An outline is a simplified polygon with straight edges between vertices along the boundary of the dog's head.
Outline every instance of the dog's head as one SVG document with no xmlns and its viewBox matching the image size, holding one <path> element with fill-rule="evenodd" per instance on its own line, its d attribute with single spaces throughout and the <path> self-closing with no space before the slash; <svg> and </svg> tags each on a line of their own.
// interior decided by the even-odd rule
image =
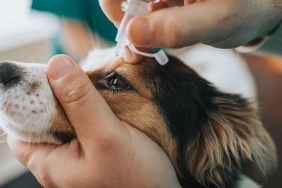
<svg viewBox="0 0 282 188">
<path fill-rule="evenodd" d="M 203 186 L 214 187 L 231 187 L 238 178 L 238 173 L 244 173 L 259 181 L 268 176 L 276 166 L 276 155 L 273 143 L 260 121 L 255 107 L 251 103 L 237 95 L 223 93 L 214 88 L 210 83 L 202 78 L 191 69 L 174 57 L 170 57 L 170 62 L 162 67 L 151 59 L 144 59 L 142 63 L 135 65 L 126 64 L 120 59 L 115 59 L 111 63 L 87 72 L 92 82 L 117 116 L 121 119 L 145 133 L 159 145 L 167 153 L 177 173 L 179 179 L 183 187 L 190 186 L 199 187 Z M 61 144 L 69 141 L 75 137 L 75 133 L 58 102 L 53 95 L 48 83 L 44 65 L 15 63 L 16 62 L 2 62 L 0 66 L 0 117 L 3 129 L 9 134 L 21 140 L 34 143 L 43 142 Z"/>
</svg>

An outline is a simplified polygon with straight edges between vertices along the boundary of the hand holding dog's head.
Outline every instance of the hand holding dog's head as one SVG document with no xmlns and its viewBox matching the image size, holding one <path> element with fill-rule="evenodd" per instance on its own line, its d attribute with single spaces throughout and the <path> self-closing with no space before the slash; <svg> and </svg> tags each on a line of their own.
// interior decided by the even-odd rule
<svg viewBox="0 0 282 188">
<path fill-rule="evenodd" d="M 49 82 L 56 96 L 63 106 L 71 124 L 74 128 L 78 139 L 74 139 L 69 143 L 59 146 L 40 144 L 28 144 L 16 141 L 10 137 L 9 145 L 22 163 L 28 167 L 44 187 L 113 187 L 136 187 L 136 184 L 142 187 L 149 185 L 155 187 L 162 187 L 166 186 L 175 187 L 180 187 L 172 166 L 166 155 L 160 147 L 142 132 L 124 122 L 120 121 L 113 113 L 105 101 L 93 86 L 85 73 L 81 70 L 79 66 L 68 57 L 64 56 L 56 56 L 50 62 L 47 69 L 47 73 L 49 77 Z M 66 132 L 66 128 L 61 127 L 55 130 L 60 130 L 62 139 L 66 138 L 63 133 L 67 135 L 70 131 Z M 62 75 L 62 71 L 67 71 L 67 75 Z M 151 154 L 144 157 L 143 152 Z M 67 66 L 71 66 L 69 70 L 66 70 Z M 58 70 L 60 73 L 59 77 L 57 77 Z M 59 139 L 60 135 L 55 136 Z"/>
</svg>

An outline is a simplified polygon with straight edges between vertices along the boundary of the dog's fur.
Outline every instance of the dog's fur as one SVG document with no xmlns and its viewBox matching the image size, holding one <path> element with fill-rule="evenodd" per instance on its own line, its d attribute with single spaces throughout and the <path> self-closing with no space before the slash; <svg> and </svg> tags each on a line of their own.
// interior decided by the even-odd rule
<svg viewBox="0 0 282 188">
<path fill-rule="evenodd" d="M 262 184 L 275 169 L 277 161 L 275 148 L 272 140 L 261 123 L 255 106 L 238 95 L 222 93 L 188 67 L 174 57 L 170 57 L 167 65 L 161 66 L 151 59 L 144 58 L 143 62 L 137 65 L 126 64 L 120 59 L 116 59 L 112 62 L 99 68 L 86 72 L 93 84 L 104 98 L 118 118 L 130 124 L 143 132 L 156 142 L 168 155 L 175 169 L 180 182 L 183 187 L 235 187 L 240 174 L 244 174 Z M 43 142 L 61 144 L 69 141 L 75 137 L 75 133 L 60 106 L 53 95 L 48 83 L 45 73 L 45 66 L 34 64 L 24 64 L 12 62 L 1 62 L 0 67 L 0 117 L 3 129 L 12 136 L 21 140 L 33 143 Z"/>
</svg>

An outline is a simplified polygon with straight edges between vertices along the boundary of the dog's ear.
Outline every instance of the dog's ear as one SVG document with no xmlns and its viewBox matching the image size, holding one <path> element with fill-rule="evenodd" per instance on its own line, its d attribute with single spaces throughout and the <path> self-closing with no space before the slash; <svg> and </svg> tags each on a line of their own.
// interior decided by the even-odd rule
<svg viewBox="0 0 282 188">
<path fill-rule="evenodd" d="M 218 95 L 212 98 L 212 102 L 216 107 L 216 109 L 209 111 L 207 120 L 195 133 L 195 134 L 188 144 L 186 152 L 186 157 L 188 167 L 192 175 L 202 184 L 207 185 L 211 183 L 219 187 L 224 187 L 234 180 L 238 176 L 238 172 L 242 172 L 259 183 L 262 183 L 275 169 L 277 161 L 275 147 L 272 140 L 264 128 L 258 116 L 256 107 L 251 103 L 237 95 L 223 94 L 218 91 Z"/>
<path fill-rule="evenodd" d="M 276 166 L 276 153 L 274 145 L 270 137 L 262 125 L 258 115 L 256 107 L 238 95 L 226 94 L 219 91 L 190 68 L 185 65 L 175 57 L 169 56 L 170 62 L 162 67 L 156 63 L 147 63 L 142 77 L 152 92 L 155 104 L 163 117 L 171 138 L 175 140 L 177 148 L 172 151 L 166 150 L 166 146 L 162 146 L 169 156 L 175 168 L 179 179 L 183 187 L 190 187 L 192 182 L 200 188 L 202 184 L 211 187 L 231 187 L 238 178 L 239 173 L 243 172 L 259 182 L 269 175 Z"/>
</svg>

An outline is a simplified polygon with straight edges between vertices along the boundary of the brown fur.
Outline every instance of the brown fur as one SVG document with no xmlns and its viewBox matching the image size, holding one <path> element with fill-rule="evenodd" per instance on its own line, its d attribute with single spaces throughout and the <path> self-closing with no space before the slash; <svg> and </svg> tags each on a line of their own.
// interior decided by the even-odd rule
<svg viewBox="0 0 282 188">
<path fill-rule="evenodd" d="M 228 175 L 231 175 L 235 163 L 236 169 L 244 169 L 245 164 L 248 168 L 242 171 L 246 175 L 252 178 L 259 183 L 263 183 L 263 179 L 267 178 L 268 173 L 275 169 L 277 159 L 274 145 L 270 137 L 263 127 L 257 114 L 257 110 L 253 104 L 247 103 L 246 106 L 236 107 L 229 105 L 234 102 L 225 98 L 215 98 L 214 103 L 220 107 L 219 112 L 221 114 L 209 113 L 209 123 L 208 127 L 199 131 L 192 142 L 188 145 L 186 155 L 191 172 L 199 182 L 206 186 L 210 182 L 220 187 L 224 186 L 224 182 Z M 224 172 L 225 176 L 221 176 Z M 200 150 L 197 148 L 203 148 Z"/>
<path fill-rule="evenodd" d="M 110 72 L 114 70 L 121 74 L 129 80 L 134 87 L 135 91 L 136 92 L 132 92 L 115 94 L 111 91 L 105 90 L 99 90 L 100 93 L 112 109 L 115 114 L 122 120 L 137 128 L 141 131 L 145 133 L 157 143 L 165 149 L 173 162 L 176 166 L 176 158 L 175 154 L 176 144 L 174 139 L 170 135 L 161 113 L 159 111 L 156 106 L 153 102 L 153 97 L 151 91 L 147 88 L 146 84 L 141 78 L 135 75 L 142 75 L 144 71 L 142 66 L 131 67 L 131 65 L 125 64 L 121 61 L 117 59 L 117 62 L 108 66 L 103 67 L 100 69 L 88 72 L 89 78 L 94 82 L 96 82 L 95 78 L 93 78 L 93 75 L 102 75 L 105 73 Z"/>
<path fill-rule="evenodd" d="M 87 73 L 93 83 L 117 116 L 117 117 L 135 127 L 146 134 L 162 147 L 171 160 L 183 187 L 230 187 L 235 185 L 239 172 L 244 173 L 260 183 L 264 182 L 268 175 L 272 173 L 275 168 L 277 161 L 275 147 L 270 137 L 262 125 L 257 114 L 257 110 L 254 105 L 237 95 L 224 94 L 218 91 L 188 67 L 175 58 L 170 57 L 169 65 L 161 66 L 149 59 L 145 59 L 143 63 L 136 65 L 125 64 L 119 58 L 112 63 Z M 106 87 L 108 81 L 107 75 L 113 71 L 125 79 L 131 87 L 120 91 L 114 91 Z M 54 119 L 54 127 L 51 131 L 62 133 L 66 132 L 66 135 L 74 135 L 73 128 L 68 128 L 69 122 L 64 120 L 65 114 L 58 105 L 59 113 Z M 171 114 L 167 114 L 167 109 L 173 110 L 166 103 L 170 105 L 181 113 L 179 117 L 170 117 Z M 182 118 L 189 120 L 185 123 L 180 123 Z M 182 126 L 184 135 L 180 136 Z M 166 101 L 161 96 L 169 97 Z"/>
<path fill-rule="evenodd" d="M 51 122 L 52 126 L 50 130 L 51 133 L 56 137 L 60 139 L 60 141 L 65 142 L 69 141 L 71 139 L 75 136 L 75 132 L 69 121 L 66 116 L 65 112 L 62 107 L 58 101 L 55 101 L 54 104 L 56 106 L 57 112 L 51 119 Z"/>
</svg>

